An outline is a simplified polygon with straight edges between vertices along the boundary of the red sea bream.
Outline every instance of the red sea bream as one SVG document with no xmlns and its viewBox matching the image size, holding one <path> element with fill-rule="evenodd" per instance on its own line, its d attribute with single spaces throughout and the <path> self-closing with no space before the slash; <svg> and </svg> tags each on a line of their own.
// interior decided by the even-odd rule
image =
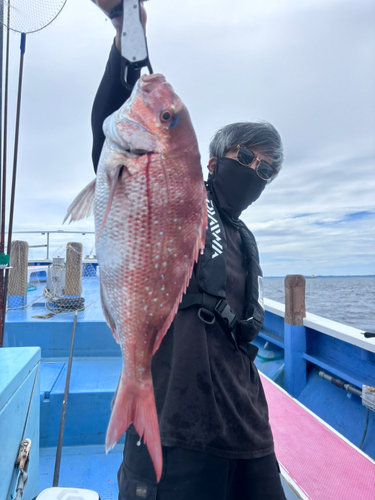
<svg viewBox="0 0 375 500">
<path fill-rule="evenodd" d="M 78 220 L 90 214 L 94 207 L 96 238 L 96 250 L 100 271 L 101 302 L 105 318 L 121 348 L 123 360 L 123 367 L 106 438 L 106 450 L 111 449 L 132 422 L 148 448 L 159 481 L 162 469 L 162 457 L 159 430 L 151 376 L 151 358 L 161 343 L 177 311 L 178 305 L 189 281 L 194 263 L 203 247 L 207 222 L 204 186 L 196 137 L 186 108 L 162 75 L 142 76 L 128 101 L 104 122 L 105 140 L 96 179 L 80 193 L 69 208 L 67 217 L 71 214 L 71 221 Z"/>
</svg>

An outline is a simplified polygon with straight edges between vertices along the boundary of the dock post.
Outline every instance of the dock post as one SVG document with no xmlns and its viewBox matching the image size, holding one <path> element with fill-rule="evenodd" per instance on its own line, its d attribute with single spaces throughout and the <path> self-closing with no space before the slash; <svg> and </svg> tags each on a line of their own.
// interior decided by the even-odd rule
<svg viewBox="0 0 375 500">
<path fill-rule="evenodd" d="M 68 242 L 66 249 L 66 263 L 65 286 L 65 297 L 80 297 L 82 293 L 82 287 L 81 283 L 82 277 L 82 259 L 83 247 L 82 243 L 76 242 Z"/>
<path fill-rule="evenodd" d="M 303 319 L 306 315 L 305 298 L 305 278 L 301 275 L 287 275 L 285 279 L 285 313 L 284 334 L 285 356 L 285 390 L 290 393 L 293 397 L 298 397 L 306 385 L 307 380 L 306 367 L 306 361 L 303 357 L 306 351 L 306 329 L 303 325 Z"/>
<path fill-rule="evenodd" d="M 19 308 L 27 305 L 28 270 L 28 252 L 29 246 L 27 242 L 23 241 L 13 241 L 11 245 L 10 261 L 10 265 L 12 268 L 9 273 L 8 298 L 8 308 Z"/>
</svg>

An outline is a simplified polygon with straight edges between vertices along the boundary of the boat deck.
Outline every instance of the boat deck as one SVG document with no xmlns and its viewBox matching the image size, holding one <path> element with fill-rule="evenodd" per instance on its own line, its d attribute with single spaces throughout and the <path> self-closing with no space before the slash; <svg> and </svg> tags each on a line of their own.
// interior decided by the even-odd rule
<svg viewBox="0 0 375 500">
<path fill-rule="evenodd" d="M 373 500 L 375 488 L 375 462 L 361 452 L 344 438 L 266 377 L 261 375 L 263 385 L 269 405 L 270 419 L 275 441 L 276 454 L 280 464 L 283 482 L 287 484 L 286 492 L 288 499 L 317 500 Z M 121 463 L 123 444 L 118 444 L 107 456 L 104 451 L 104 444 L 99 445 L 63 447 L 63 451 L 59 486 L 91 489 L 98 492 L 102 500 L 114 500 L 117 496 L 117 471 Z M 40 490 L 52 486 L 56 447 L 46 447 L 40 449 Z"/>
<path fill-rule="evenodd" d="M 73 447 L 63 447 L 59 482 L 59 486 L 90 489 L 96 491 L 100 496 L 100 500 L 114 500 L 118 498 L 117 476 L 117 472 L 122 460 L 122 455 L 123 445 L 117 445 L 106 455 L 104 451 L 104 445 L 91 446 Z M 41 491 L 52 486 L 54 472 L 56 448 L 41 448 L 40 453 L 40 471 L 39 486 Z"/>
<path fill-rule="evenodd" d="M 263 376 L 263 382 L 270 410 L 270 419 L 275 439 L 276 451 L 281 467 L 288 500 L 302 499 L 323 500 L 374 500 L 375 482 L 375 465 L 373 460 L 359 450 L 299 402 L 303 403 L 326 420 L 354 443 L 360 443 L 365 423 L 365 409 L 357 396 L 348 398 L 346 392 L 320 378 L 313 362 L 321 350 L 331 358 L 324 368 L 337 375 L 347 375 L 353 367 L 360 375 L 359 386 L 370 378 L 373 386 L 373 353 L 334 337 L 328 332 L 316 332 L 311 325 L 306 329 L 311 347 L 302 354 L 309 364 L 306 369 L 307 378 L 306 385 L 296 401 L 268 378 Z M 109 455 L 104 454 L 104 438 L 110 415 L 110 404 L 116 387 L 122 364 L 120 349 L 105 322 L 100 304 L 98 279 L 94 277 L 82 281 L 86 309 L 78 313 L 60 478 L 60 486 L 72 486 L 96 490 L 102 499 L 116 500 L 117 496 L 116 474 L 122 458 L 123 439 Z M 52 485 L 58 430 L 61 412 L 74 313 L 61 313 L 48 318 L 50 311 L 45 306 L 42 286 L 27 293 L 28 307 L 10 310 L 7 314 L 4 342 L 5 347 L 42 346 L 40 401 L 40 491 Z M 282 316 L 273 315 L 256 341 L 261 349 L 256 364 L 260 370 L 284 386 L 286 356 L 290 355 L 285 346 Z M 370 412 L 367 435 L 364 444 L 364 451 L 373 455 L 374 443 L 372 438 L 375 424 L 374 415 Z M 348 360 L 347 367 L 335 372 L 337 354 L 332 347 L 337 345 L 342 351 L 339 359 Z M 265 349 L 266 341 L 272 344 L 270 349 Z"/>
<path fill-rule="evenodd" d="M 296 489 L 301 499 L 326 500 L 373 500 L 375 493 L 375 462 L 355 447 L 333 429 L 266 377 L 261 375 L 262 381 L 269 407 L 270 421 L 274 437 L 276 455 L 283 470 L 282 474 L 285 478 L 289 477 L 292 488 Z"/>
</svg>

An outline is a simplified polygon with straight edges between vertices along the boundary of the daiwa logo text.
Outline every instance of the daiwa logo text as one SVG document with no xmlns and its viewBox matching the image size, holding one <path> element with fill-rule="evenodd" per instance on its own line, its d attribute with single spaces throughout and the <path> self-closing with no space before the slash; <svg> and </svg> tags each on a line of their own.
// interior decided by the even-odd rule
<svg viewBox="0 0 375 500">
<path fill-rule="evenodd" d="M 209 226 L 213 237 L 212 246 L 214 252 L 211 258 L 214 258 L 219 255 L 223 253 L 223 246 L 219 243 L 221 240 L 219 233 L 221 232 L 218 221 L 214 218 L 215 210 L 213 204 L 211 200 L 207 200 L 207 207 L 209 222 Z"/>
</svg>

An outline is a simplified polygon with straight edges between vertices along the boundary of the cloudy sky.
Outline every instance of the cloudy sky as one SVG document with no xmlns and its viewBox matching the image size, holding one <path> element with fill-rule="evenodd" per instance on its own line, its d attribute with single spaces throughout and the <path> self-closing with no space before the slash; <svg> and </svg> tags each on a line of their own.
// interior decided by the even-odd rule
<svg viewBox="0 0 375 500">
<path fill-rule="evenodd" d="M 269 120 L 280 131 L 285 148 L 285 164 L 279 178 L 267 188 L 258 202 L 243 214 L 243 218 L 257 238 L 265 276 L 280 276 L 297 273 L 309 275 L 375 274 L 375 5 L 373 0 L 225 0 L 152 0 L 147 3 L 149 51 L 154 70 L 165 74 L 190 111 L 197 134 L 202 158 L 202 167 L 206 170 L 209 141 L 218 128 L 228 123 L 245 120 Z M 112 25 L 98 8 L 88 0 L 69 0 L 56 20 L 42 31 L 28 35 L 25 59 L 16 204 L 14 230 L 50 230 L 69 229 L 61 224 L 67 207 L 78 192 L 92 180 L 90 115 L 92 102 L 106 62 L 113 35 Z M 9 136 L 13 135 L 19 56 L 19 34 L 11 32 L 10 71 L 10 107 Z M 93 230 L 93 218 L 70 226 L 71 230 Z M 16 235 L 35 244 L 43 242 L 25 235 Z M 9 157 L 12 158 L 12 137 L 9 137 Z M 84 240 L 89 252 L 92 242 Z"/>
</svg>

